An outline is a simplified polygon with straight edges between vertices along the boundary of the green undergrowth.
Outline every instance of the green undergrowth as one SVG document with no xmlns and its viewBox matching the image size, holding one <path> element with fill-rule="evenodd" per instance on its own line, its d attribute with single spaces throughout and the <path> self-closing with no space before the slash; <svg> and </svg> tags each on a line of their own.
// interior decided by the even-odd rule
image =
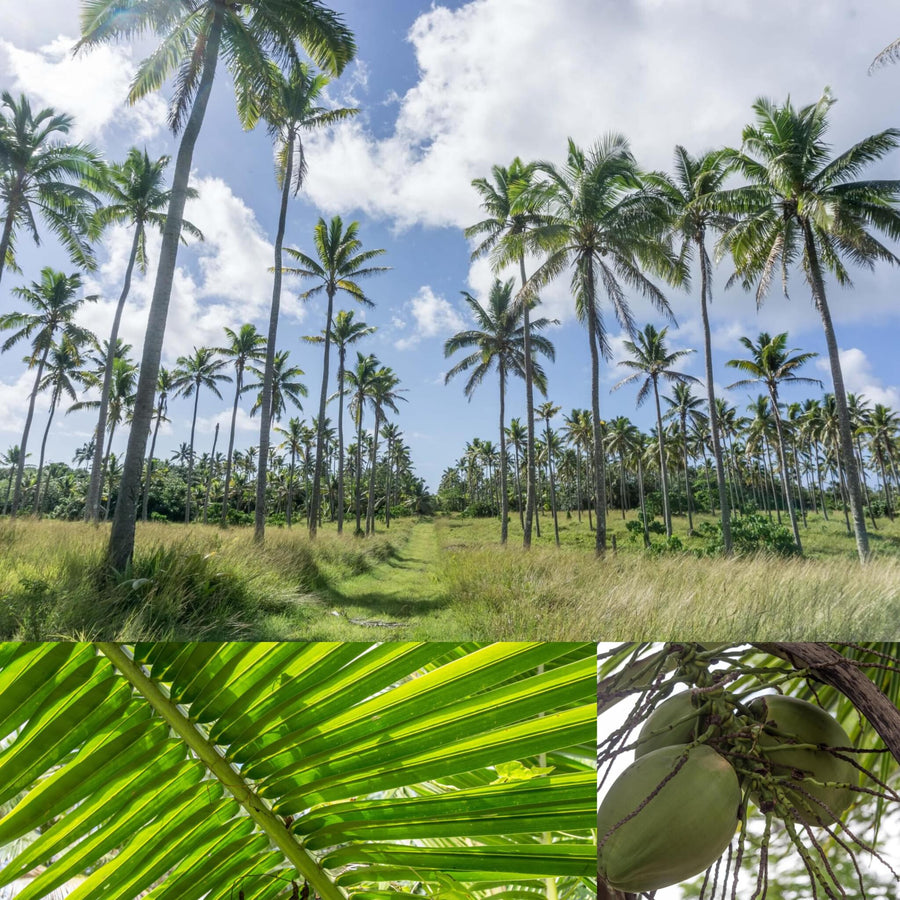
<svg viewBox="0 0 900 900">
<path fill-rule="evenodd" d="M 253 542 L 251 528 L 233 528 L 225 531 L 209 526 L 181 526 L 153 523 L 138 527 L 134 561 L 124 572 L 109 573 L 103 559 L 108 530 L 78 523 L 21 521 L 0 524 L 0 638 L 41 640 L 58 638 L 115 639 L 262 639 L 288 626 L 294 639 L 308 639 L 311 614 L 303 599 L 349 578 L 364 574 L 394 558 L 412 526 L 402 522 L 390 535 L 379 534 L 367 539 L 336 535 L 330 527 L 322 530 L 314 543 L 309 541 L 304 528 L 269 528 L 262 548 Z"/>
</svg>

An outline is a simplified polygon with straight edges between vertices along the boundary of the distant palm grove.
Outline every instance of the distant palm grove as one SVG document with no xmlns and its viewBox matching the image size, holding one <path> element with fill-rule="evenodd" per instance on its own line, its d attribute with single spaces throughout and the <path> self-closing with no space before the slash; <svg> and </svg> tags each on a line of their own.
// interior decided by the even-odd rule
<svg viewBox="0 0 900 900">
<path fill-rule="evenodd" d="M 0 458 L 0 501 L 4 515 L 112 520 L 107 563 L 121 571 L 133 558 L 136 521 L 152 519 L 252 526 L 262 542 L 267 524 L 304 524 L 312 538 L 324 521 L 366 535 L 396 515 L 442 510 L 497 517 L 503 542 L 516 521 L 526 548 L 543 527 L 559 537 L 558 516 L 587 516 L 598 556 L 607 551 L 607 516 L 638 510 L 634 535 L 649 547 L 653 531 L 677 548 L 673 515 L 683 515 L 688 534 L 700 512 L 717 517 L 716 552 L 732 554 L 739 520 L 770 523 L 769 543 L 785 552 L 801 552 L 808 513 L 842 519 L 863 561 L 869 556 L 868 532 L 897 511 L 900 413 L 846 392 L 831 311 L 851 277 L 846 266 L 899 262 L 889 243 L 900 238 L 900 181 L 866 180 L 865 169 L 899 147 L 900 131 L 888 128 L 834 154 L 825 140 L 832 96 L 803 107 L 759 99 L 738 146 L 694 154 L 678 145 L 671 174 L 641 170 L 624 136 L 610 132 L 588 148 L 569 140 L 564 163 L 513 161 L 472 182 L 485 216 L 465 231 L 476 257 L 488 256 L 498 277 L 487 299 L 465 295 L 473 326 L 447 339 L 448 381 L 464 381 L 465 394 L 498 390 L 498 430 L 488 439 L 471 436 L 457 465 L 444 472 L 435 506 L 414 468 L 397 422 L 405 391 L 393 369 L 364 349 L 374 329 L 341 304 L 372 306 L 365 282 L 383 272 L 382 250 L 365 247 L 356 222 L 319 218 L 311 236 L 286 235 L 287 208 L 308 177 L 303 135 L 359 113 L 325 106 L 325 88 L 356 55 L 354 38 L 339 16 L 316 2 L 228 4 L 213 0 L 171 6 L 166 17 L 152 1 L 130 3 L 127 17 L 114 0 L 82 0 L 80 54 L 108 41 L 154 34 L 159 47 L 138 69 L 128 100 L 140 99 L 175 75 L 168 122 L 180 140 L 173 161 L 134 147 L 121 162 L 105 160 L 90 146 L 70 140 L 72 117 L 4 91 L 0 111 L 0 279 L 16 308 L 0 310 L 2 352 L 23 352 L 33 377 L 21 439 Z M 280 209 L 275 232 L 270 316 L 265 332 L 238 320 L 223 330 L 219 347 L 196 347 L 169 369 L 160 363 L 179 245 L 204 238 L 184 215 L 192 158 L 219 63 L 231 73 L 239 119 L 248 130 L 264 122 L 275 144 Z M 785 286 L 795 271 L 804 280 L 820 318 L 827 348 L 828 379 L 820 383 L 807 365 L 815 354 L 793 346 L 788 333 L 747 334 L 727 359 L 713 360 L 708 310 L 715 264 L 762 303 L 776 279 Z M 553 322 L 540 314 L 540 291 L 556 277 L 569 277 L 575 312 L 586 333 L 591 374 L 583 409 L 562 410 L 552 402 Z M 109 334 L 94 334 L 77 323 L 86 297 L 82 277 L 97 266 L 96 249 L 109 225 L 129 227 L 131 250 Z M 323 297 L 327 313 L 301 350 L 278 345 L 283 274 L 302 279 L 302 298 Z M 650 409 L 656 425 L 645 434 L 626 417 L 604 417 L 599 379 L 610 358 L 613 320 L 627 337 L 615 387 Z M 156 275 L 141 358 L 119 336 L 134 273 L 153 267 Z M 673 350 L 669 290 L 693 290 L 701 313 L 704 341 L 696 350 Z M 49 460 L 54 422 L 73 408 L 94 411 L 94 434 L 71 461 Z M 19 272 L 16 248 L 46 233 L 61 241 L 72 262 L 66 271 Z M 170 459 L 156 456 L 158 432 L 178 399 L 192 409 L 191 429 Z M 212 395 L 230 403 L 230 416 L 206 447 L 196 438 L 200 397 Z M 713 395 L 716 375 L 758 395 L 743 409 Z M 260 422 L 254 446 L 235 448 L 236 423 L 242 407 Z M 703 380 L 681 372 L 682 358 L 697 351 L 705 361 Z M 630 297 L 648 299 L 659 321 L 636 322 Z M 809 386 L 809 400 L 785 404 L 780 393 L 792 383 Z M 150 232 L 163 236 L 158 260 L 149 258 Z M 127 433 L 127 449 L 116 455 L 112 440 Z M 322 369 L 311 376 L 308 360 L 320 352 Z"/>
</svg>

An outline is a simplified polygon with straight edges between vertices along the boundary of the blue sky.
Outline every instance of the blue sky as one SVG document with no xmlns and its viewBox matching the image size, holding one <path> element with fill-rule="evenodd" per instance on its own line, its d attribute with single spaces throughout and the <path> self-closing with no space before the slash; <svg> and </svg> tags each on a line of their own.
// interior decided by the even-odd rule
<svg viewBox="0 0 900 900">
<path fill-rule="evenodd" d="M 309 252 L 312 227 L 319 215 L 357 219 L 366 248 L 382 247 L 391 271 L 366 283 L 376 307 L 364 314 L 379 332 L 358 347 L 396 369 L 408 391 L 398 419 L 419 472 L 432 487 L 475 435 L 497 442 L 497 383 L 487 380 L 468 404 L 461 379 L 444 387 L 443 340 L 468 323 L 459 291 L 485 296 L 493 277 L 485 262 L 471 263 L 462 228 L 481 217 L 471 180 L 516 156 L 562 161 L 568 135 L 585 146 L 610 129 L 626 133 L 642 166 L 668 169 L 676 142 L 694 151 L 738 142 L 756 96 L 812 103 L 828 84 L 839 102 L 832 109 L 831 141 L 838 151 L 868 134 L 900 124 L 900 64 L 867 75 L 872 57 L 900 32 L 896 17 L 881 0 L 823 0 L 813 6 L 800 0 L 741 0 L 715 5 L 699 0 L 485 0 L 449 3 L 353 0 L 334 4 L 357 35 L 358 59 L 330 89 L 331 102 L 363 109 L 357 120 L 307 140 L 310 169 L 304 194 L 290 205 L 286 242 Z M 194 156 L 194 183 L 201 195 L 187 210 L 208 240 L 181 252 L 163 363 L 200 346 L 222 343 L 222 328 L 252 321 L 264 332 L 271 289 L 271 256 L 278 204 L 270 143 L 264 129 L 245 134 L 237 124 L 228 77 L 219 77 Z M 77 4 L 71 0 L 0 0 L 0 87 L 74 114 L 79 136 L 117 160 L 134 144 L 174 156 L 177 146 L 164 124 L 165 100 L 155 96 L 130 109 L 123 105 L 130 74 L 152 45 L 115 45 L 72 59 L 69 49 L 78 35 Z M 900 269 L 855 272 L 853 291 L 828 285 L 849 390 L 900 407 L 900 368 L 896 352 L 900 309 Z M 776 289 L 760 312 L 740 289 L 721 290 L 730 271 L 726 259 L 719 268 L 712 317 L 718 389 L 734 380 L 723 362 L 740 354 L 738 336 L 788 330 L 791 346 L 825 353 L 821 327 L 802 279 L 792 282 L 789 302 Z M 590 405 L 587 338 L 573 316 L 567 277 L 544 291 L 545 314 L 562 322 L 548 333 L 557 345 L 557 363 L 549 368 L 549 396 L 565 412 Z M 324 304 L 299 301 L 300 282 L 287 283 L 278 342 L 305 371 L 311 398 L 317 396 L 322 352 L 299 339 L 323 329 Z M 84 323 L 107 335 L 131 239 L 123 230 L 107 234 L 89 288 L 102 299 L 85 310 Z M 20 361 L 25 349 L 0 357 L 0 447 L 18 442 L 32 378 Z M 73 270 L 48 234 L 39 249 L 23 234 L 19 241 L 23 276 L 5 275 L 0 290 L 0 309 L 12 309 L 11 287 L 37 278 L 41 265 Z M 601 399 L 603 416 L 627 415 L 646 429 L 653 423 L 650 405 L 635 411 L 634 390 L 608 391 L 626 372 L 616 367 L 623 335 L 614 336 L 615 359 L 605 367 Z M 668 291 L 679 326 L 669 332 L 672 348 L 701 348 L 696 293 Z M 91 418 L 79 412 L 53 423 L 51 458 L 67 460 L 92 432 Z M 138 354 L 156 262 L 133 288 L 123 332 Z M 227 426 L 230 404 L 227 384 L 222 399 L 201 395 L 197 451 L 209 450 L 216 420 Z M 175 399 L 157 454 L 167 455 L 189 436 L 191 402 Z M 258 443 L 258 422 L 241 415 L 237 446 Z M 900 150 L 871 174 L 900 179 Z M 524 413 L 523 387 L 511 385 L 508 416 Z M 665 323 L 641 301 L 633 300 L 637 322 Z M 821 357 L 804 374 L 830 382 Z M 728 395 L 742 409 L 749 400 L 746 389 Z M 35 428 L 40 429 L 49 398 L 40 398 Z M 684 368 L 701 375 L 700 352 Z M 314 400 L 298 415 L 311 418 Z"/>
</svg>

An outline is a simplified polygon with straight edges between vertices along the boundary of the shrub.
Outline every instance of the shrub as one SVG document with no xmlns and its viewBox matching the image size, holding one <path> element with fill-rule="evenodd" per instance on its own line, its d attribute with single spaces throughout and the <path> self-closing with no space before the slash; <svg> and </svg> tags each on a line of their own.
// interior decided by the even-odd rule
<svg viewBox="0 0 900 900">
<path fill-rule="evenodd" d="M 771 521 L 767 517 L 757 513 L 732 518 L 731 525 L 733 547 L 736 554 L 747 555 L 763 552 L 781 556 L 792 556 L 798 552 L 790 531 L 784 526 Z M 724 551 L 721 524 L 703 523 L 699 526 L 698 533 L 708 539 L 703 553 L 709 555 L 718 555 Z"/>
</svg>

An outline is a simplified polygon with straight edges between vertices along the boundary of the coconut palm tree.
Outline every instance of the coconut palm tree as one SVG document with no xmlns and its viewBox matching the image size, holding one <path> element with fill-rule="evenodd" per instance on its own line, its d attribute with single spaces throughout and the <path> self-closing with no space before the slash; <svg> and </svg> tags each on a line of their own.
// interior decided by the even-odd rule
<svg viewBox="0 0 900 900">
<path fill-rule="evenodd" d="M 675 149 L 675 177 L 660 172 L 646 175 L 646 181 L 660 192 L 670 210 L 669 230 L 672 236 L 680 245 L 680 256 L 687 277 L 696 253 L 700 271 L 700 303 L 703 332 L 709 423 L 713 454 L 715 460 L 724 554 L 729 557 L 732 552 L 730 509 L 715 401 L 711 336 L 708 307 L 712 300 L 712 265 L 706 246 L 706 234 L 710 231 L 722 234 L 735 224 L 733 216 L 710 205 L 710 200 L 719 192 L 732 169 L 732 161 L 729 153 L 723 150 L 709 151 L 695 158 L 679 144 Z"/>
<path fill-rule="evenodd" d="M 194 438 L 200 391 L 204 387 L 212 391 L 220 400 L 222 396 L 217 383 L 232 381 L 231 377 L 221 372 L 226 367 L 227 361 L 216 356 L 217 352 L 215 348 L 198 348 L 194 346 L 192 355 L 179 357 L 176 362 L 178 367 L 173 373 L 173 386 L 177 397 L 194 398 L 186 481 L 185 523 L 190 525 L 190 506 L 194 460 Z"/>
<path fill-rule="evenodd" d="M 900 442 L 897 437 L 900 430 L 900 415 L 885 405 L 876 403 L 865 427 L 865 432 L 869 437 L 870 453 L 877 463 L 880 471 L 880 479 L 885 495 L 885 510 L 890 519 L 894 520 L 894 505 L 891 492 L 891 485 L 888 469 L 893 473 L 895 481 L 897 481 L 896 461 L 900 454 Z"/>
<path fill-rule="evenodd" d="M 689 382 L 676 382 L 673 386 L 673 397 L 663 397 L 669 407 L 663 419 L 678 419 L 683 452 L 682 456 L 686 498 L 686 503 L 689 527 L 689 534 L 693 534 L 692 502 L 688 469 L 688 452 L 689 446 L 688 419 L 690 418 L 693 424 L 708 421 L 701 409 L 702 401 L 693 395 Z"/>
<path fill-rule="evenodd" d="M 377 327 L 368 325 L 363 321 L 354 321 L 354 311 L 339 310 L 332 325 L 331 341 L 338 348 L 338 387 L 339 407 L 337 420 L 338 426 L 338 486 L 337 509 L 337 530 L 340 535 L 343 531 L 343 523 L 345 506 L 344 499 L 344 447 L 343 420 L 346 355 L 347 347 L 376 331 Z M 312 343 L 325 343 L 325 332 L 320 335 L 304 337 L 305 341 Z"/>
<path fill-rule="evenodd" d="M 531 545 L 532 526 L 536 505 L 536 481 L 533 380 L 530 311 L 538 302 L 536 296 L 526 293 L 527 277 L 525 267 L 525 258 L 529 233 L 546 222 L 546 218 L 540 213 L 535 202 L 528 197 L 528 189 L 532 187 L 536 169 L 536 163 L 526 164 L 517 156 L 508 168 L 498 165 L 492 166 L 493 183 L 485 178 L 476 179 L 471 183 L 481 197 L 481 207 L 489 217 L 465 229 L 465 238 L 479 240 L 471 255 L 473 260 L 491 254 L 493 272 L 498 273 L 510 264 L 518 264 L 521 283 L 523 310 L 523 329 L 526 399 L 526 502 L 523 526 L 523 544 L 526 549 Z"/>
<path fill-rule="evenodd" d="M 390 526 L 391 509 L 393 497 L 392 492 L 394 484 L 393 469 L 395 462 L 395 447 L 402 442 L 402 433 L 396 423 L 386 422 L 381 429 L 381 434 L 387 442 L 387 449 L 385 454 L 386 470 L 385 509 L 385 526 L 388 530 Z"/>
<path fill-rule="evenodd" d="M 470 401 L 475 389 L 495 365 L 498 371 L 500 388 L 500 478 L 501 543 L 506 543 L 508 535 L 507 461 L 505 423 L 506 384 L 510 374 L 525 378 L 526 362 L 524 312 L 527 303 L 514 304 L 512 295 L 513 281 L 502 282 L 495 280 L 485 306 L 467 292 L 462 292 L 478 328 L 459 332 L 444 343 L 444 356 L 449 357 L 461 350 L 475 349 L 445 374 L 445 384 L 461 372 L 470 372 L 463 392 Z M 534 358 L 539 352 L 553 361 L 556 355 L 552 343 L 545 337 L 536 333 L 552 324 L 552 320 L 542 318 L 530 323 L 531 334 L 529 344 L 532 354 L 531 368 L 532 378 L 543 394 L 546 390 L 546 375 Z"/>
<path fill-rule="evenodd" d="M 279 421 L 286 410 L 288 401 L 302 412 L 302 402 L 300 398 L 308 395 L 306 385 L 298 380 L 305 373 L 301 368 L 289 365 L 290 351 L 277 351 L 274 360 L 269 420 L 275 422 Z M 246 370 L 257 377 L 257 381 L 247 383 L 243 388 L 243 392 L 259 391 L 249 414 L 253 417 L 263 406 L 265 370 L 249 364 Z"/>
<path fill-rule="evenodd" d="M 234 447 L 234 442 L 239 399 L 243 389 L 244 370 L 249 362 L 262 359 L 266 339 L 258 333 L 254 325 L 246 323 L 236 332 L 226 326 L 224 330 L 229 343 L 223 347 L 215 348 L 218 354 L 232 361 L 234 368 L 234 376 L 235 390 L 230 427 L 228 449 L 226 457 L 224 489 L 220 521 L 221 528 L 226 526 Z"/>
<path fill-rule="evenodd" d="M 41 244 L 36 222 L 38 215 L 68 251 L 72 263 L 81 268 L 93 268 L 94 259 L 89 236 L 91 214 L 99 201 L 83 183 L 83 179 L 96 175 L 103 169 L 97 154 L 89 145 L 67 143 L 59 138 L 68 134 L 74 120 L 47 107 L 34 113 L 28 100 L 23 94 L 17 100 L 6 90 L 0 96 L 0 200 L 5 205 L 0 243 L 0 281 L 6 264 L 16 265 L 14 252 L 17 229 L 23 226 L 29 229 L 37 245 Z"/>
<path fill-rule="evenodd" d="M 342 121 L 358 113 L 359 109 L 331 109 L 317 105 L 330 80 L 324 73 L 316 73 L 308 64 L 296 62 L 285 75 L 275 65 L 262 97 L 244 96 L 247 107 L 243 112 L 244 124 L 255 125 L 260 110 L 267 123 L 268 131 L 275 144 L 276 160 L 276 178 L 281 191 L 280 211 L 274 247 L 274 277 L 265 360 L 260 421 L 260 464 L 257 474 L 257 497 L 255 515 L 255 540 L 262 541 L 265 529 L 267 457 L 271 424 L 269 413 L 273 384 L 282 277 L 283 244 L 289 196 L 299 194 L 308 169 L 302 138 L 303 133 Z"/>
<path fill-rule="evenodd" d="M 361 486 L 363 438 L 362 425 L 365 406 L 374 389 L 374 385 L 380 365 L 378 359 L 373 355 L 363 356 L 358 350 L 356 367 L 345 370 L 344 377 L 346 385 L 351 394 L 350 411 L 357 427 L 357 437 L 355 449 L 355 507 L 356 527 L 355 534 L 361 534 Z"/>
<path fill-rule="evenodd" d="M 107 346 L 114 349 L 118 342 L 118 332 L 135 265 L 142 274 L 147 271 L 146 234 L 148 226 L 163 233 L 166 219 L 164 212 L 171 200 L 171 190 L 165 189 L 164 172 L 171 158 L 165 155 L 152 162 L 147 152 L 132 147 L 123 163 L 104 166 L 98 177 L 89 180 L 96 189 L 111 201 L 97 210 L 92 218 L 92 235 L 96 237 L 106 228 L 115 224 L 126 224 L 133 228 L 133 237 L 122 289 L 117 304 Z M 99 520 L 99 502 L 103 463 L 102 451 L 113 372 L 114 354 L 108 353 L 105 359 L 100 397 L 98 421 L 95 431 L 97 437 L 84 518 L 95 523 Z M 189 221 L 183 219 L 181 240 L 186 244 L 185 233 L 202 240 L 202 233 Z M 194 198 L 198 193 L 189 187 L 186 197 Z"/>
<path fill-rule="evenodd" d="M 290 463 L 288 479 L 286 510 L 286 524 L 289 529 L 292 525 L 292 517 L 294 493 L 294 476 L 297 456 L 303 452 L 303 423 L 296 416 L 289 419 L 287 429 L 278 427 L 274 429 L 286 439 L 278 447 L 287 448 L 290 453 Z"/>
<path fill-rule="evenodd" d="M 399 378 L 390 367 L 381 367 L 375 374 L 369 396 L 370 401 L 375 413 L 375 422 L 373 427 L 366 525 L 366 534 L 375 533 L 375 491 L 378 439 L 384 414 L 385 407 L 396 413 L 400 413 L 395 401 L 407 399 L 400 396 L 402 389 L 398 389 Z"/>
<path fill-rule="evenodd" d="M 523 499 L 521 485 L 521 466 L 520 457 L 523 451 L 527 451 L 527 429 L 518 417 L 513 417 L 506 431 L 506 439 L 513 448 L 515 455 L 515 485 L 517 504 L 521 525 L 524 531 L 525 524 Z"/>
<path fill-rule="evenodd" d="M 143 493 L 141 518 L 143 522 L 147 521 L 152 470 L 157 437 L 161 421 L 169 421 L 166 416 L 168 396 L 174 389 L 174 377 L 172 372 L 166 368 L 161 366 L 159 370 L 157 380 L 156 403 L 154 411 L 155 421 L 149 454 L 146 465 L 146 470 Z"/>
<path fill-rule="evenodd" d="M 649 323 L 636 337 L 635 341 L 624 341 L 623 346 L 634 358 L 620 361 L 619 365 L 634 370 L 631 374 L 614 386 L 615 390 L 644 378 L 635 403 L 640 407 L 652 391 L 655 400 L 662 498 L 667 538 L 672 536 L 671 514 L 668 497 L 665 439 L 659 395 L 659 379 L 676 383 L 698 382 L 696 378 L 674 370 L 673 366 L 681 359 L 695 352 L 692 348 L 669 352 L 665 340 L 668 328 L 659 331 Z"/>
<path fill-rule="evenodd" d="M 588 410 L 574 409 L 565 417 L 565 427 L 567 438 L 574 446 L 580 461 L 593 459 L 593 427 L 591 415 Z M 578 507 L 578 517 L 581 522 L 581 486 L 579 481 L 577 487 Z M 589 531 L 593 529 L 592 514 L 592 504 L 588 502 Z"/>
<path fill-rule="evenodd" d="M 341 17 L 314 0 L 254 0 L 244 3 L 223 3 L 219 0 L 199 0 L 188 4 L 154 0 L 132 0 L 125 14 L 119 0 L 82 0 L 82 34 L 77 50 L 122 38 L 132 39 L 153 31 L 161 36 L 161 45 L 139 65 L 128 98 L 132 102 L 158 89 L 177 72 L 168 121 L 174 133 L 182 130 L 153 295 L 150 306 L 137 399 L 108 552 L 110 565 L 120 571 L 133 555 L 136 503 L 151 420 L 163 339 L 175 269 L 194 148 L 203 123 L 220 54 L 229 68 L 238 100 L 238 110 L 246 118 L 255 97 L 264 96 L 273 76 L 272 62 L 291 64 L 299 62 L 297 43 L 331 74 L 339 74 L 355 54 L 355 42 Z"/>
<path fill-rule="evenodd" d="M 618 457 L 620 474 L 620 502 L 622 519 L 626 519 L 626 458 L 630 453 L 638 431 L 637 427 L 626 416 L 619 416 L 608 422 L 605 446 L 606 450 Z"/>
<path fill-rule="evenodd" d="M 320 217 L 315 227 L 313 238 L 317 259 L 289 247 L 286 252 L 301 264 L 301 268 L 285 268 L 284 271 L 301 277 L 314 279 L 320 283 L 300 295 L 304 300 L 324 292 L 327 298 L 326 325 L 324 331 L 324 351 L 323 372 L 318 417 L 321 424 L 325 420 L 334 298 L 338 291 L 345 291 L 358 302 L 368 306 L 374 305 L 356 281 L 387 270 L 388 267 L 366 265 L 372 260 L 384 253 L 384 249 L 364 250 L 358 236 L 358 222 L 351 222 L 345 229 L 340 216 L 334 216 L 329 225 Z M 309 525 L 310 537 L 316 537 L 320 504 L 320 486 L 324 461 L 324 435 L 320 424 L 317 437 Z"/>
<path fill-rule="evenodd" d="M 854 180 L 862 170 L 900 146 L 900 130 L 888 129 L 865 138 L 834 158 L 825 140 L 833 97 L 826 91 L 816 103 L 797 109 L 788 100 L 780 106 L 762 97 L 753 106 L 757 120 L 743 130 L 743 149 L 732 156 L 738 171 L 750 184 L 719 194 L 718 207 L 742 213 L 741 221 L 728 232 L 723 247 L 733 255 L 737 277 L 746 289 L 755 289 L 757 304 L 762 302 L 776 273 L 780 272 L 786 292 L 789 270 L 799 261 L 825 332 L 839 428 L 839 452 L 846 477 L 850 508 L 859 556 L 864 562 L 869 549 L 859 477 L 853 446 L 853 437 L 837 341 L 825 289 L 825 271 L 830 271 L 841 286 L 851 283 L 844 258 L 871 267 L 878 261 L 899 262 L 897 256 L 874 236 L 879 232 L 894 240 L 900 238 L 900 180 Z"/>
<path fill-rule="evenodd" d="M 751 354 L 750 359 L 732 359 L 725 364 L 750 376 L 729 386 L 729 389 L 763 383 L 768 391 L 776 429 L 779 460 L 781 470 L 783 495 L 798 552 L 802 550 L 796 515 L 789 483 L 790 471 L 787 464 L 785 434 L 780 412 L 778 393 L 779 385 L 784 382 L 821 385 L 820 380 L 800 377 L 795 372 L 807 362 L 819 355 L 814 352 L 799 353 L 794 349 L 787 349 L 787 332 L 772 336 L 762 331 L 755 343 L 746 336 L 740 338 L 740 342 Z"/>
<path fill-rule="evenodd" d="M 566 164 L 562 168 L 545 162 L 537 166 L 546 178 L 528 195 L 550 214 L 551 222 L 536 231 L 535 242 L 546 250 L 548 256 L 531 278 L 536 289 L 571 267 L 577 318 L 587 326 L 591 367 L 591 390 L 594 456 L 592 469 L 596 522 L 595 551 L 601 556 L 606 550 L 606 491 L 599 400 L 600 356 L 609 357 L 608 335 L 602 318 L 601 287 L 611 303 L 618 322 L 631 334 L 634 328 L 623 284 L 641 293 L 663 314 L 670 315 L 669 304 L 662 292 L 644 273 L 644 267 L 663 273 L 674 282 L 680 279 L 680 269 L 662 237 L 666 211 L 658 197 L 641 189 L 637 165 L 625 136 L 610 133 L 585 152 L 569 138 Z"/>
<path fill-rule="evenodd" d="M 550 420 L 559 412 L 561 407 L 554 405 L 550 400 L 538 407 L 537 414 L 545 422 L 545 435 L 544 442 L 546 449 L 550 490 L 551 510 L 554 525 L 555 545 L 560 546 L 556 496 L 556 489 L 553 465 L 554 451 L 561 449 L 558 436 L 550 429 Z"/>
<path fill-rule="evenodd" d="M 11 511 L 11 516 L 15 518 L 22 499 L 21 493 L 28 439 L 37 395 L 48 356 L 57 339 L 67 338 L 76 344 L 82 344 L 93 339 L 93 334 L 73 321 L 76 313 L 85 300 L 95 300 L 97 296 L 77 297 L 82 285 L 81 276 L 77 273 L 68 276 L 49 267 L 43 267 L 40 282 L 32 282 L 30 287 L 15 287 L 12 292 L 36 309 L 35 313 L 13 312 L 0 316 L 0 330 L 16 330 L 1 346 L 4 353 L 22 339 L 31 338 L 31 351 L 27 359 L 29 366 L 37 368 L 34 385 L 29 397 L 29 404 L 22 436 Z"/>
</svg>

